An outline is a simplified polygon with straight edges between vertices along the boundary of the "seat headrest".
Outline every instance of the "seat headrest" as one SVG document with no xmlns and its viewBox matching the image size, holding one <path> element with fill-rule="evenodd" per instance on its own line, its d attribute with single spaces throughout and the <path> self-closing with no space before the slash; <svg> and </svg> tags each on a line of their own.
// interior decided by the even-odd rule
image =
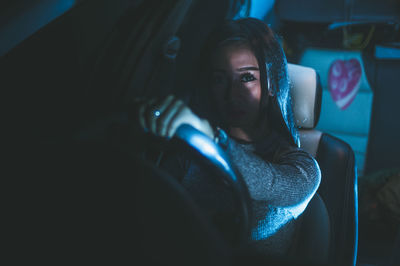
<svg viewBox="0 0 400 266">
<path fill-rule="evenodd" d="M 318 73 L 312 68 L 288 63 L 288 72 L 291 83 L 291 93 L 293 110 L 295 123 L 298 128 L 309 129 L 313 128 L 317 125 L 320 115 L 322 95 L 322 89 Z"/>
</svg>

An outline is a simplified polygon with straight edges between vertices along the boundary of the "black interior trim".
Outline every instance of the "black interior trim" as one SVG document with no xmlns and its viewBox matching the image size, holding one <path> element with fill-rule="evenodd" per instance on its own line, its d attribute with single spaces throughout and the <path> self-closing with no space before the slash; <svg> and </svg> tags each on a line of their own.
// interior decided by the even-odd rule
<svg viewBox="0 0 400 266">
<path fill-rule="evenodd" d="M 320 116 L 321 110 L 322 98 L 322 94 L 323 92 L 320 77 L 318 73 L 316 71 L 316 91 L 314 109 L 314 128 L 318 124 Z"/>
</svg>

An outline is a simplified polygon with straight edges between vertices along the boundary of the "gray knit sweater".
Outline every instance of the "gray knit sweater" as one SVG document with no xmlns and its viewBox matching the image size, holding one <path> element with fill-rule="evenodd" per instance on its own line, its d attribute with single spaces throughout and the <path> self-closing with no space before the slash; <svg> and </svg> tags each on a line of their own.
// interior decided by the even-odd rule
<svg viewBox="0 0 400 266">
<path fill-rule="evenodd" d="M 230 139 L 227 151 L 232 161 L 241 173 L 249 189 L 253 210 L 253 220 L 250 245 L 266 254 L 277 255 L 287 254 L 292 243 L 297 228 L 296 219 L 304 210 L 318 188 L 321 176 L 318 164 L 308 153 L 296 147 L 291 146 L 276 134 L 271 134 L 267 139 L 257 143 L 243 143 Z M 230 192 L 217 179 L 199 168 L 196 164 L 191 163 L 182 182 L 202 208 L 212 216 L 216 213 L 225 211 L 232 205 Z"/>
</svg>

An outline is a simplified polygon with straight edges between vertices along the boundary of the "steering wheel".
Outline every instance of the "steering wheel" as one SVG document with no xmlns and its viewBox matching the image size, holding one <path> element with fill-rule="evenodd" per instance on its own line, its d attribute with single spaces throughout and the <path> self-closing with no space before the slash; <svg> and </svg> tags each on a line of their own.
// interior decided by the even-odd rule
<svg viewBox="0 0 400 266">
<path fill-rule="evenodd" d="M 229 185 L 233 193 L 234 207 L 236 214 L 235 220 L 236 226 L 239 230 L 237 239 L 240 244 L 247 239 L 250 231 L 250 199 L 248 190 L 243 178 L 239 171 L 234 167 L 225 151 L 216 144 L 206 135 L 188 124 L 184 124 L 179 127 L 176 132 L 174 138 L 176 139 L 184 145 L 189 147 L 191 152 L 198 155 L 201 160 L 211 166 L 218 173 L 218 177 L 223 178 L 224 183 Z"/>
</svg>

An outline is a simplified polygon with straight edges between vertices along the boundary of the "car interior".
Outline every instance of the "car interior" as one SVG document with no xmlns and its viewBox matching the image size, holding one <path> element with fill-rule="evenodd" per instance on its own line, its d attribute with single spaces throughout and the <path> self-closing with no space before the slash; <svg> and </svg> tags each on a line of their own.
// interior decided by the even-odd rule
<svg viewBox="0 0 400 266">
<path fill-rule="evenodd" d="M 399 108 L 397 102 L 400 67 L 400 3 L 395 1 L 326 0 L 322 1 L 262 0 L 79 0 L 29 1 L 3 1 L 0 6 L 0 86 L 5 93 L 6 116 L 4 130 L 9 171 L 5 179 L 11 183 L 6 196 L 10 236 L 7 240 L 9 248 L 16 250 L 15 262 L 26 260 L 47 264 L 62 263 L 129 263 L 150 265 L 400 265 L 399 186 L 400 173 Z M 302 230 L 293 257 L 280 258 L 264 255 L 247 248 L 245 244 L 250 232 L 252 213 L 249 193 L 243 178 L 223 149 L 202 133 L 188 125 L 181 126 L 173 138 L 167 141 L 144 132 L 138 125 L 137 103 L 146 99 L 174 94 L 195 109 L 192 97 L 195 77 L 201 49 L 209 33 L 224 20 L 254 16 L 265 21 L 278 35 L 287 56 L 293 111 L 300 138 L 300 147 L 313 156 L 319 165 L 322 178 L 317 192 L 300 218 Z M 234 204 L 234 217 L 221 227 L 204 214 L 176 177 L 159 166 L 160 159 L 167 150 L 174 150 L 198 161 L 207 173 L 216 175 L 232 193 Z M 330 67 L 338 60 L 347 61 L 355 59 L 361 62 L 361 77 L 352 99 L 340 107 L 330 86 Z M 232 229 L 226 232 L 224 226 Z"/>
</svg>

